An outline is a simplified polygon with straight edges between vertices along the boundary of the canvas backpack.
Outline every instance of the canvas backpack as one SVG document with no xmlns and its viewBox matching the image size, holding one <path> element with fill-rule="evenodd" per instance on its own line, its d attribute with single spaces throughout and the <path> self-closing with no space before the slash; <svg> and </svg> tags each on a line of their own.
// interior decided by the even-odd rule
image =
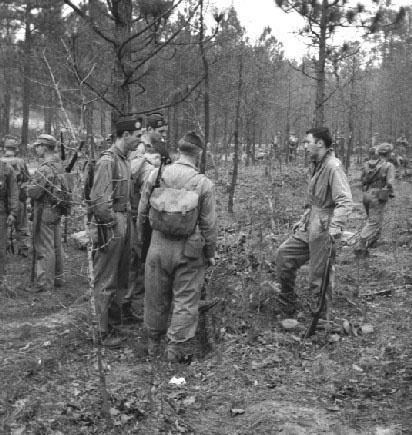
<svg viewBox="0 0 412 435">
<path fill-rule="evenodd" d="M 53 171 L 53 179 L 52 186 L 48 189 L 51 196 L 51 203 L 55 206 L 57 211 L 61 215 L 67 216 L 70 212 L 72 199 L 72 194 L 71 194 L 64 169 L 61 165 L 50 162 L 48 164 L 50 165 Z"/>
<path fill-rule="evenodd" d="M 159 180 L 159 186 L 154 188 L 150 197 L 150 202 L 149 219 L 152 229 L 162 232 L 163 234 L 175 237 L 187 237 L 194 233 L 199 217 L 199 196 L 197 192 L 193 190 L 189 190 L 190 186 L 190 182 L 197 174 L 196 172 L 193 177 L 186 182 L 184 187 L 176 188 L 167 187 L 162 179 Z"/>
</svg>

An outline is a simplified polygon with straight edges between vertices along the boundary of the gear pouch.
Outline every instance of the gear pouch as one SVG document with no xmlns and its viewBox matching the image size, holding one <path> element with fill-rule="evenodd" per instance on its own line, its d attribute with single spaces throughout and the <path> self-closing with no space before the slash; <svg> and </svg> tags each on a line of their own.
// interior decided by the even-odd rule
<svg viewBox="0 0 412 435">
<path fill-rule="evenodd" d="M 199 232 L 196 232 L 190 236 L 186 239 L 183 254 L 186 258 L 196 259 L 200 258 L 203 254 L 203 249 L 205 245 L 205 241 L 203 237 Z"/>
</svg>

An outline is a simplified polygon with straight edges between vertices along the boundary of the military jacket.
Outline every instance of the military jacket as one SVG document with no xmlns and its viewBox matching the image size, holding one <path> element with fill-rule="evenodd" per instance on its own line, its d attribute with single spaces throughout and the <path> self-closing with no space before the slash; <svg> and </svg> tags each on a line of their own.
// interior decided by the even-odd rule
<svg viewBox="0 0 412 435">
<path fill-rule="evenodd" d="M 5 162 L 10 166 L 11 166 L 14 171 L 16 175 L 16 179 L 19 186 L 23 183 L 27 182 L 29 179 L 29 174 L 27 166 L 23 158 L 18 157 L 14 156 L 6 156 L 1 158 L 1 160 Z"/>
<path fill-rule="evenodd" d="M 57 155 L 52 155 L 45 160 L 38 168 L 28 186 L 27 190 L 28 196 L 36 201 L 41 202 L 46 205 L 53 205 L 59 200 L 57 191 L 61 190 L 60 182 L 64 180 L 63 174 L 65 174 L 65 171 L 60 159 Z M 68 191 L 67 184 L 66 187 Z"/>
<path fill-rule="evenodd" d="M 352 210 L 352 196 L 348 181 L 340 160 L 333 156 L 331 152 L 327 152 L 322 161 L 315 165 L 310 175 L 306 208 L 305 213 L 301 220 L 302 225 L 299 227 L 304 231 L 309 230 L 309 238 L 315 238 L 324 231 L 332 228 L 342 230 L 347 221 L 348 217 Z"/>
<path fill-rule="evenodd" d="M 216 208 L 214 186 L 212 182 L 204 175 L 199 173 L 194 165 L 181 158 L 179 160 L 163 168 L 161 174 L 162 182 L 166 187 L 183 186 L 190 181 L 190 184 L 199 196 L 199 214 L 198 227 L 205 240 L 205 247 L 204 251 L 207 258 L 212 258 L 215 254 L 217 234 L 216 221 Z M 139 206 L 138 215 L 138 237 L 142 241 L 142 232 L 149 213 L 150 205 L 149 200 L 156 182 L 158 170 L 154 170 L 149 176 L 144 186 Z"/>
<path fill-rule="evenodd" d="M 93 213 L 98 223 L 109 224 L 114 222 L 115 212 L 125 212 L 130 211 L 130 176 L 131 178 L 130 164 L 126 157 L 115 144 L 106 151 L 104 151 L 96 164 L 94 172 L 94 177 L 93 186 L 90 193 L 90 196 Z"/>
<path fill-rule="evenodd" d="M 11 214 L 16 217 L 18 212 L 18 191 L 15 173 L 12 168 L 3 161 L 0 161 L 0 214 Z"/>
</svg>

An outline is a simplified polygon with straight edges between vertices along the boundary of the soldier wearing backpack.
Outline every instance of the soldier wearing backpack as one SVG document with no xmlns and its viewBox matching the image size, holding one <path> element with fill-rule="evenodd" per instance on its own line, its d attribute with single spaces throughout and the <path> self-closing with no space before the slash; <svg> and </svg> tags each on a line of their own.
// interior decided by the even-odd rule
<svg viewBox="0 0 412 435">
<path fill-rule="evenodd" d="M 61 235 L 61 216 L 67 214 L 71 199 L 69 189 L 65 175 L 65 171 L 58 154 L 55 153 L 57 142 L 53 136 L 48 134 L 41 134 L 35 143 L 35 152 L 42 161 L 27 188 L 28 196 L 34 200 L 33 245 L 35 285 L 27 290 L 32 292 L 49 291 L 56 287 L 60 287 L 63 283 L 63 261 Z"/>
<path fill-rule="evenodd" d="M 96 310 L 99 318 L 102 343 L 109 346 L 116 344 L 116 338 L 110 337 L 110 327 L 115 324 L 135 317 L 131 310 L 131 301 L 125 299 L 128 289 L 128 278 L 130 258 L 131 218 L 130 189 L 131 172 L 128 157 L 129 153 L 136 148 L 140 141 L 142 125 L 140 117 L 121 117 L 116 124 L 116 138 L 114 144 L 107 150 L 103 152 L 98 160 L 94 169 L 93 183 L 90 194 L 90 205 L 93 216 L 98 229 L 98 246 L 94 256 L 94 283 Z"/>
<path fill-rule="evenodd" d="M 176 362 L 181 361 L 193 353 L 192 346 L 198 321 L 198 309 L 206 265 L 214 265 L 216 237 L 216 217 L 214 188 L 213 183 L 196 169 L 204 147 L 202 141 L 195 132 L 189 132 L 178 143 L 180 155 L 177 161 L 151 173 L 144 187 L 138 213 L 138 240 L 141 245 L 143 237 L 142 233 L 146 220 L 150 221 L 152 236 L 145 267 L 145 300 L 144 319 L 148 334 L 148 350 L 150 356 L 158 356 L 160 352 L 161 339 L 167 332 L 168 342 L 167 355 L 169 361 Z M 172 300 L 174 304 L 169 329 L 168 321 Z"/>
<path fill-rule="evenodd" d="M 373 158 L 366 162 L 362 172 L 361 178 L 363 194 L 363 202 L 367 216 L 367 221 L 361 232 L 359 241 L 355 249 L 355 254 L 359 256 L 366 256 L 368 252 L 368 248 L 375 244 L 380 236 L 382 228 L 384 213 L 388 199 L 395 196 L 393 190 L 395 178 L 395 166 L 388 160 L 392 151 L 392 145 L 388 143 L 382 143 L 376 148 L 377 154 L 377 158 Z"/>
<path fill-rule="evenodd" d="M 15 225 L 17 248 L 17 254 L 26 257 L 28 256 L 28 239 L 27 216 L 27 206 L 26 202 L 27 198 L 27 194 L 26 185 L 29 180 L 29 174 L 27 166 L 23 158 L 15 156 L 18 146 L 18 141 L 10 136 L 5 138 L 4 142 L 5 154 L 1 159 L 3 161 L 13 168 L 16 175 L 16 179 L 18 187 L 18 202 L 19 206 Z"/>
</svg>

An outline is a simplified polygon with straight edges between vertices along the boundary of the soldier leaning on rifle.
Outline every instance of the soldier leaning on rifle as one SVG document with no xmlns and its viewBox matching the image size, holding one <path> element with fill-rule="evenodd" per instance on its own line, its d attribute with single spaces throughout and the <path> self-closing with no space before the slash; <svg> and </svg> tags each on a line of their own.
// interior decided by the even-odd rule
<svg viewBox="0 0 412 435">
<path fill-rule="evenodd" d="M 167 159 L 168 155 L 165 144 L 160 134 L 154 132 L 143 135 L 146 141 L 145 146 L 145 153 L 142 157 L 137 157 L 131 160 L 131 202 L 132 224 L 132 234 L 131 263 L 129 277 L 129 292 L 125 298 L 132 300 L 133 296 L 144 293 L 144 258 L 142 258 L 142 253 L 137 253 L 136 227 L 138 212 L 138 208 L 144 183 L 152 171 L 160 166 L 162 157 Z"/>
<path fill-rule="evenodd" d="M 140 141 L 142 124 L 140 118 L 134 117 L 122 117 L 116 124 L 116 136 L 115 143 L 107 150 L 102 153 L 95 166 L 93 186 L 90 193 L 91 207 L 94 218 L 98 225 L 99 246 L 94 256 L 94 283 L 96 310 L 99 317 L 101 337 L 103 344 L 108 345 L 114 344 L 112 339 L 109 335 L 111 327 L 115 324 L 134 317 L 130 305 L 130 300 L 124 300 L 128 290 L 128 278 L 130 258 L 131 217 L 130 192 L 130 164 L 127 158 L 129 153 L 136 148 Z"/>
<path fill-rule="evenodd" d="M 5 285 L 4 281 L 6 257 L 7 237 L 7 226 L 13 226 L 18 212 L 18 191 L 16 177 L 11 167 L 6 163 L 0 160 L 0 290 Z"/>
<path fill-rule="evenodd" d="M 395 179 L 395 168 L 393 164 L 388 161 L 393 148 L 391 144 L 387 143 L 383 143 L 376 147 L 377 156 L 367 161 L 363 169 L 361 177 L 363 194 L 363 202 L 367 216 L 366 224 L 363 228 L 360 235 L 360 239 L 355 249 L 355 255 L 360 256 L 366 256 L 369 248 L 377 242 L 381 234 L 385 208 L 389 198 L 394 196 L 393 190 Z"/>
<path fill-rule="evenodd" d="M 15 227 L 16 233 L 17 253 L 27 258 L 28 254 L 28 239 L 27 216 L 27 191 L 26 184 L 29 180 L 29 173 L 24 159 L 16 156 L 16 151 L 18 147 L 18 141 L 12 137 L 6 137 L 4 143 L 5 155 L 0 159 L 13 168 L 15 173 L 18 187 L 18 196 L 19 204 Z"/>
<path fill-rule="evenodd" d="M 138 239 L 140 244 L 143 239 L 143 231 L 147 218 L 153 230 L 145 268 L 145 301 L 144 318 L 149 340 L 148 349 L 150 356 L 158 356 L 160 352 L 161 339 L 167 332 L 168 340 L 168 360 L 173 362 L 181 361 L 193 353 L 192 344 L 198 321 L 198 310 L 206 264 L 213 265 L 215 261 L 216 227 L 215 197 L 213 183 L 204 175 L 199 173 L 196 168 L 204 148 L 202 141 L 196 133 L 190 131 L 178 143 L 180 158 L 175 162 L 152 172 L 145 184 L 139 206 L 138 221 Z M 168 320 L 173 299 L 174 304 L 169 329 Z"/>
<path fill-rule="evenodd" d="M 36 281 L 35 285 L 27 290 L 32 292 L 51 291 L 55 287 L 63 286 L 63 254 L 61 236 L 61 216 L 66 213 L 71 200 L 63 166 L 59 156 L 56 152 L 57 140 L 51 135 L 42 133 L 34 144 L 36 155 L 42 160 L 27 188 L 28 196 L 34 200 L 33 239 L 33 254 L 35 258 L 34 264 Z"/>
<path fill-rule="evenodd" d="M 294 234 L 279 247 L 276 260 L 281 289 L 279 300 L 282 310 L 287 314 L 293 314 L 296 309 L 297 296 L 295 292 L 295 283 L 297 270 L 304 264 L 309 261 L 309 287 L 312 294 L 319 294 L 322 284 L 322 278 L 328 258 L 331 238 L 335 239 L 339 237 L 343 227 L 352 208 L 352 196 L 348 182 L 340 161 L 334 157 L 332 149 L 332 139 L 328 129 L 322 127 L 311 129 L 307 131 L 306 141 L 308 153 L 313 165 L 308 188 L 308 198 L 305 212 L 299 222 L 294 225 Z M 328 320 L 332 296 L 332 283 L 330 283 L 326 296 L 326 304 L 325 311 L 322 315 Z"/>
</svg>

